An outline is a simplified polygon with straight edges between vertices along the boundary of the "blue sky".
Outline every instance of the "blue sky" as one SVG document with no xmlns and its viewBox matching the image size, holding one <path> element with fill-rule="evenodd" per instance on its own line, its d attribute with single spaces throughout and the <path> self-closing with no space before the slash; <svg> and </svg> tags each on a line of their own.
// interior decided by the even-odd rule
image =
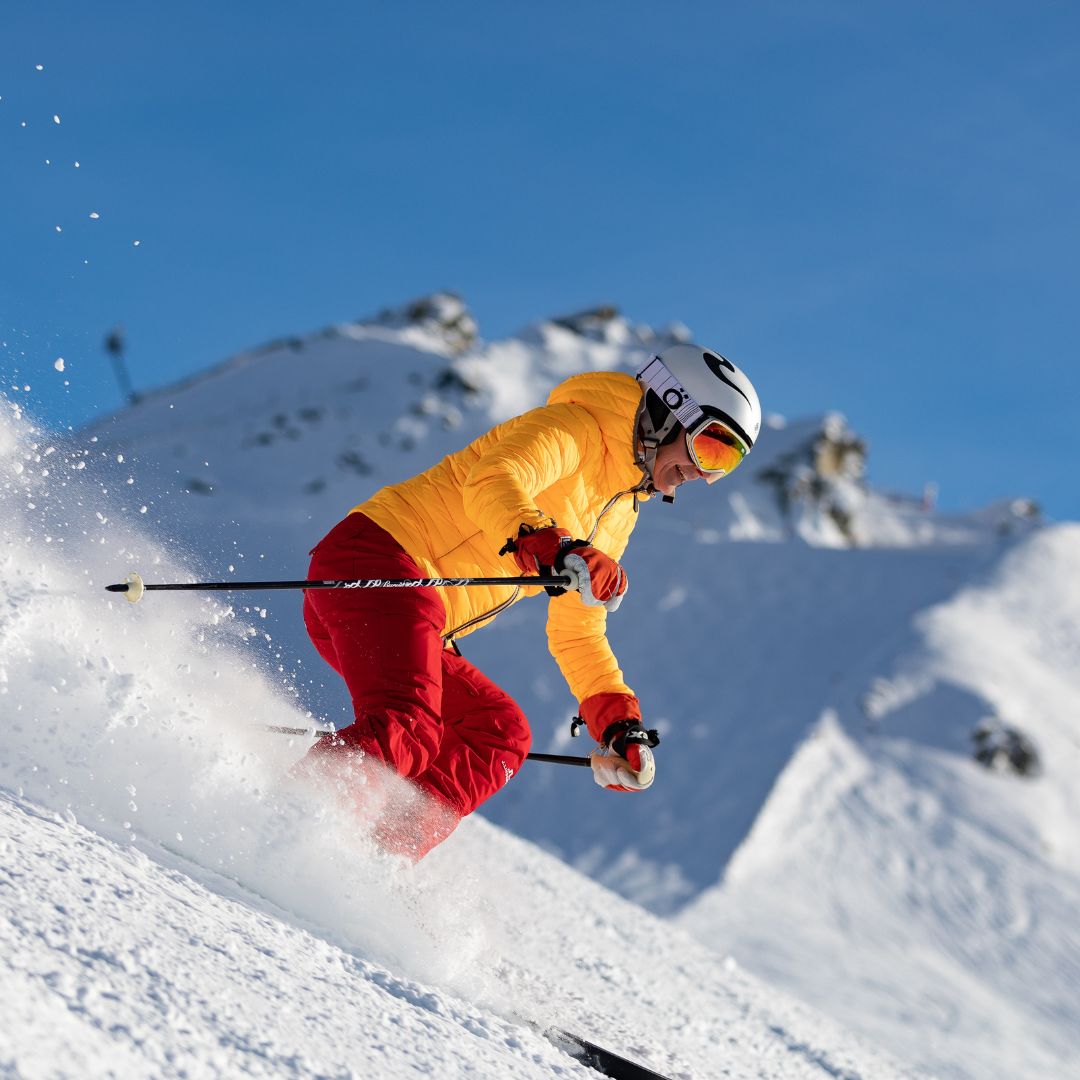
<svg viewBox="0 0 1080 1080">
<path fill-rule="evenodd" d="M 33 3 L 9 0 L 0 9 L 0 357 L 6 390 L 53 425 L 78 425 L 121 401 L 100 341 L 114 323 L 126 325 L 132 378 L 143 390 L 172 381 L 267 339 L 358 317 L 442 287 L 463 294 L 489 340 L 513 333 L 535 319 L 612 301 L 633 319 L 660 325 L 677 319 L 751 372 L 768 410 L 792 416 L 837 408 L 870 441 L 870 479 L 879 487 L 914 492 L 935 480 L 944 508 L 972 508 L 1014 494 L 1036 497 L 1053 519 L 1080 519 L 1077 346 L 1080 137 L 1080 11 L 1073 2 L 467 3 Z"/>
</svg>

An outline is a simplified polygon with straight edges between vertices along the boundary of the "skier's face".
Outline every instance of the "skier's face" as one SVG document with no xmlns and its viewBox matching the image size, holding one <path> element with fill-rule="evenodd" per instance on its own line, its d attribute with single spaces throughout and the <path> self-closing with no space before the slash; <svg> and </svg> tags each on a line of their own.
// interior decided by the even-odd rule
<svg viewBox="0 0 1080 1080">
<path fill-rule="evenodd" d="M 685 438 L 681 435 L 669 443 L 658 448 L 653 471 L 653 482 L 656 489 L 662 495 L 673 495 L 677 487 L 686 482 L 706 477 L 691 460 Z"/>
</svg>

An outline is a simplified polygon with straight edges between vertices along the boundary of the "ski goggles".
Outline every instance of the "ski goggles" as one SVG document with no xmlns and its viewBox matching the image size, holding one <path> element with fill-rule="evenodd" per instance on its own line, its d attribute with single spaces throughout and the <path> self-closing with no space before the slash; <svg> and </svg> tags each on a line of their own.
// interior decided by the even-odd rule
<svg viewBox="0 0 1080 1080">
<path fill-rule="evenodd" d="M 707 477 L 710 481 L 733 471 L 745 457 L 747 450 L 740 439 L 718 420 L 706 417 L 696 426 L 686 430 L 686 441 L 691 458 L 702 472 L 714 475 Z"/>
</svg>

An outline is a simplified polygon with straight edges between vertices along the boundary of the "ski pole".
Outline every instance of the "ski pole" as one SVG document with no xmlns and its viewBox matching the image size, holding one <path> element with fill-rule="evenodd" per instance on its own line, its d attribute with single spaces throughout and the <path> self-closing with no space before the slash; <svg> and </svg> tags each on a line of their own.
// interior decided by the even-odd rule
<svg viewBox="0 0 1080 1080">
<path fill-rule="evenodd" d="M 567 575 L 545 576 L 469 577 L 447 578 L 311 580 L 236 582 L 162 583 L 145 584 L 138 573 L 131 571 L 124 582 L 105 586 L 106 591 L 125 594 L 130 603 L 137 603 L 148 591 L 221 591 L 392 588 L 495 586 L 532 586 L 570 588 L 574 586 L 576 580 Z"/>
<path fill-rule="evenodd" d="M 586 757 L 548 754 L 540 753 L 530 753 L 526 756 L 530 760 L 581 767 L 591 767 L 590 759 Z M 265 730 L 273 733 L 299 736 L 304 735 L 315 735 L 334 734 L 333 729 L 293 727 L 276 725 L 265 725 Z"/>
<path fill-rule="evenodd" d="M 591 761 L 589 757 L 537 753 L 529 752 L 526 757 L 530 760 L 574 766 L 587 767 L 591 767 Z"/>
</svg>

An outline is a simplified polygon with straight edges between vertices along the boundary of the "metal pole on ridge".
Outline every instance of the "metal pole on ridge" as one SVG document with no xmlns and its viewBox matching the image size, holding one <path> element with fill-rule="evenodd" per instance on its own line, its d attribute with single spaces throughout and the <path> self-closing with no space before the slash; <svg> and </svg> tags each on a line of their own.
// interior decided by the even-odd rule
<svg viewBox="0 0 1080 1080">
<path fill-rule="evenodd" d="M 148 591 L 232 591 L 388 588 L 455 587 L 484 586 L 524 586 L 570 588 L 575 586 L 575 579 L 567 575 L 445 578 L 310 580 L 238 582 L 160 583 L 145 584 L 139 574 L 131 571 L 124 582 L 105 586 L 107 591 L 124 594 L 129 603 L 137 603 Z"/>
</svg>

